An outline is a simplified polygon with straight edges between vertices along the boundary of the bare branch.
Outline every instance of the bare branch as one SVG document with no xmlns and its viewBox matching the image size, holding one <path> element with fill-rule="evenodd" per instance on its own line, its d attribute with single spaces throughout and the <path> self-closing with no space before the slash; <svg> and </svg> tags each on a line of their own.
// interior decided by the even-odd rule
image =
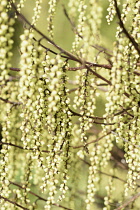
<svg viewBox="0 0 140 210">
<path fill-rule="evenodd" d="M 140 72 L 136 71 L 134 71 L 134 74 L 138 76 L 140 76 Z"/>
<path fill-rule="evenodd" d="M 82 115 L 74 111 L 69 108 L 69 111 L 75 116 L 83 117 L 82 116 Z M 92 119 L 95 119 L 98 120 L 96 119 L 101 120 L 107 119 L 102 117 L 98 117 L 86 116 Z"/>
<path fill-rule="evenodd" d="M 125 27 L 123 22 L 121 18 L 121 14 L 117 4 L 117 0 L 114 0 L 115 7 L 117 15 L 119 20 L 119 24 L 121 28 L 122 28 L 124 33 L 126 36 L 130 41 L 133 45 L 136 50 L 137 50 L 138 54 L 140 54 L 140 49 L 137 42 L 135 40 L 128 32 Z"/>
<path fill-rule="evenodd" d="M 108 69 L 110 70 L 112 68 L 111 65 L 104 64 L 100 64 L 88 62 L 84 62 L 87 64 L 89 64 L 89 67 L 98 67 Z M 73 71 L 84 69 L 85 69 L 85 66 L 81 66 L 79 67 L 69 67 L 68 70 Z"/>
<path fill-rule="evenodd" d="M 98 170 L 99 173 L 113 178 L 116 179 L 117 179 L 122 182 L 126 183 L 126 181 L 114 175 L 109 174 L 105 172 L 103 172 L 100 170 Z M 87 161 L 81 158 L 79 159 L 81 160 L 89 166 L 91 166 L 91 164 Z"/>
<path fill-rule="evenodd" d="M 18 12 L 16 7 L 12 0 L 10 0 L 11 5 L 14 9 L 16 13 L 16 15 L 20 17 L 20 18 L 30 26 L 30 28 L 34 29 L 37 33 L 51 44 L 61 52 L 59 53 L 62 53 L 66 55 L 67 57 L 68 55 L 68 59 L 76 61 L 81 64 L 82 64 L 82 65 L 86 63 L 84 62 L 79 58 L 75 56 L 69 52 L 63 49 L 59 46 L 57 44 L 44 34 L 38 29 L 33 25 L 31 25 L 31 23 L 23 16 L 24 15 Z M 111 84 L 112 83 L 105 78 L 100 75 L 94 71 L 89 67 L 86 65 L 85 64 L 85 68 L 89 70 L 91 72 L 96 76 L 102 80 L 106 81 L 110 86 Z"/>
<path fill-rule="evenodd" d="M 111 82 L 96 72 L 91 69 L 88 65 L 85 65 L 85 68 L 95 75 L 97 77 L 106 82 L 110 85 L 112 85 Z"/>
<path fill-rule="evenodd" d="M 94 140 L 87 143 L 86 144 L 86 145 L 73 146 L 74 149 L 76 149 L 86 146 L 90 144 L 95 143 L 101 140 L 108 135 L 110 135 L 112 131 L 109 131 L 108 133 Z M 114 128 L 113 132 L 115 130 Z"/>
<path fill-rule="evenodd" d="M 40 200 L 42 200 L 46 202 L 48 200 L 44 198 L 31 191 L 27 192 L 33 195 L 39 199 Z M 71 209 L 66 207 L 59 204 L 53 203 L 52 205 L 62 208 L 68 210 L 73 210 Z M 25 189 L 25 187 L 21 186 L 21 185 L 14 182 L 11 182 L 10 180 L 10 184 L 14 185 L 22 189 Z"/>
<path fill-rule="evenodd" d="M 92 45 L 92 47 L 96 49 L 100 52 L 102 52 L 106 54 L 107 56 L 112 57 L 113 55 L 112 56 L 113 52 L 106 48 L 98 45 Z M 110 53 L 109 54 L 109 52 L 110 52 Z M 112 54 L 111 55 L 111 53 L 112 53 Z"/>
<path fill-rule="evenodd" d="M 82 61 L 78 58 L 69 52 L 63 49 L 59 46 L 57 44 L 44 34 L 38 29 L 33 25 L 31 25 L 31 23 L 27 20 L 23 14 L 19 13 L 15 5 L 12 0 L 10 0 L 11 5 L 14 9 L 16 13 L 17 16 L 21 18 L 21 20 L 22 20 L 27 24 L 31 27 L 30 28 L 34 29 L 37 33 L 51 44 L 56 48 L 62 53 L 63 53 L 69 57 L 69 59 L 76 61 L 80 63 L 82 63 Z"/>
<path fill-rule="evenodd" d="M 29 210 L 30 209 L 26 208 L 15 202 L 10 200 L 9 199 L 2 196 L 0 196 L 1 199 L 3 199 L 8 202 L 11 203 L 16 206 L 20 207 L 20 208 L 25 210 Z"/>
<path fill-rule="evenodd" d="M 10 70 L 18 72 L 20 71 L 20 68 L 15 68 L 11 67 Z"/>
<path fill-rule="evenodd" d="M 134 201 L 140 196 L 140 192 L 138 193 L 130 198 L 130 199 L 117 208 L 115 210 L 125 209 L 123 208 L 127 206 Z"/>
<path fill-rule="evenodd" d="M 58 53 L 54 51 L 49 48 L 48 48 L 42 44 L 41 43 L 42 38 L 41 40 L 37 40 L 34 36 L 33 39 L 33 40 L 37 42 L 38 42 L 38 44 L 48 52 L 50 52 L 55 55 L 59 54 Z M 62 58 L 69 59 L 69 57 L 62 55 L 60 55 Z"/>
<path fill-rule="evenodd" d="M 25 148 L 21 146 L 13 144 L 14 143 L 1 142 L 0 141 L 0 145 L 7 145 L 15 147 L 20 149 L 27 150 L 31 150 L 35 151 L 35 149 L 31 148 Z M 41 150 L 41 152 L 48 153 L 50 152 L 46 150 Z"/>
<path fill-rule="evenodd" d="M 6 99 L 3 99 L 1 96 L 0 99 L 1 100 L 6 103 L 9 103 L 13 105 L 21 105 L 23 103 L 19 102 L 13 102 Z"/>
</svg>

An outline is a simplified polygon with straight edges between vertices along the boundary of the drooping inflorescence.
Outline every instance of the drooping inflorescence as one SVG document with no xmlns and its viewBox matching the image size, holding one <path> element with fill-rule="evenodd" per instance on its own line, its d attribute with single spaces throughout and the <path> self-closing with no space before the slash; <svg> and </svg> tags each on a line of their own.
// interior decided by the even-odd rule
<svg viewBox="0 0 140 210">
<path fill-rule="evenodd" d="M 140 151 L 140 80 L 139 39 L 140 35 L 139 26 L 139 12 L 140 4 L 138 0 L 133 1 L 129 0 L 122 1 L 108 0 L 107 16 L 104 7 L 106 3 L 96 0 L 61 1 L 51 0 L 47 4 L 41 0 L 30 2 L 23 0 L 0 0 L 0 142 L 1 156 L 0 209 L 5 210 L 23 209 L 36 210 L 64 209 L 71 210 L 84 209 L 88 210 L 97 209 L 109 210 L 114 209 L 139 209 Z M 110 28 L 114 21 L 117 22 L 115 41 L 106 43 L 102 31 L 105 24 L 105 15 Z M 28 18 L 26 9 L 33 4 L 34 8 Z M 11 56 L 18 50 L 18 60 Z M 64 45 L 60 46 L 59 39 L 63 37 Z M 17 29 L 17 23 L 23 27 Z M 43 29 L 40 23 L 39 20 L 43 21 Z M 56 15 L 60 10 L 62 14 Z M 61 31 L 61 27 L 66 31 Z"/>
</svg>

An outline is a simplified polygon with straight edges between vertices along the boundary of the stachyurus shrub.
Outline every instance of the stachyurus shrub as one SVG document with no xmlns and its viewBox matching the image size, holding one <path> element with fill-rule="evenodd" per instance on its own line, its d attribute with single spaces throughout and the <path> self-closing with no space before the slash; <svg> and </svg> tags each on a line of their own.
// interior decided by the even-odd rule
<svg viewBox="0 0 140 210">
<path fill-rule="evenodd" d="M 106 46 L 101 31 L 101 25 L 104 9 L 101 1 L 97 0 L 71 0 L 65 1 L 51 0 L 47 2 L 40 0 L 32 1 L 18 0 L 0 0 L 0 112 L 1 134 L 1 210 L 30 209 L 70 209 L 76 210 L 81 209 L 91 210 L 96 209 L 110 210 L 117 209 L 139 209 L 140 195 L 139 189 L 140 185 L 140 106 L 140 63 L 139 56 L 140 52 L 139 43 L 140 31 L 139 27 L 140 23 L 139 13 L 140 5 L 139 0 L 109 0 L 107 20 L 109 25 L 117 23 L 114 46 Z M 61 14 L 67 21 L 67 25 L 71 27 L 73 37 L 67 41 L 71 46 L 71 50 L 66 50 L 65 46 L 60 47 L 58 39 L 62 18 L 56 21 L 56 15 Z M 15 45 L 21 38 L 18 47 L 18 58 L 12 63 Z M 24 14 L 34 2 L 34 8 L 30 15 L 29 21 Z M 44 20 L 45 34 L 40 28 L 39 19 Z M 63 28 L 64 37 L 69 36 L 67 28 Z M 43 13 L 45 7 L 46 13 Z"/>
</svg>

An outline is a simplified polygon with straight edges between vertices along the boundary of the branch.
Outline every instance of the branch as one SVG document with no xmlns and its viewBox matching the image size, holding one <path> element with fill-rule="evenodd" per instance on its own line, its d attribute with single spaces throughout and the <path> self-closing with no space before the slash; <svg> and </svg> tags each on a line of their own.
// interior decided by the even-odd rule
<svg viewBox="0 0 140 210">
<path fill-rule="evenodd" d="M 8 202 L 13 204 L 14 205 L 15 205 L 25 210 L 29 210 L 30 209 L 26 208 L 15 202 L 10 200 L 9 199 L 2 196 L 0 196 L 1 199 L 3 199 Z"/>
<path fill-rule="evenodd" d="M 6 99 L 4 99 L 1 97 L 0 96 L 0 100 L 4 101 L 5 103 L 9 103 L 13 105 L 21 105 L 23 103 L 19 102 L 13 102 Z"/>
<path fill-rule="evenodd" d="M 47 199 L 44 198 L 31 191 L 29 191 L 29 193 L 35 196 L 40 200 L 42 200 L 46 202 L 47 202 Z M 68 210 L 72 210 L 72 209 L 65 207 L 59 204 L 53 203 L 52 205 L 62 208 Z M 11 182 L 10 180 L 10 184 L 14 185 L 22 189 L 25 189 L 25 187 L 21 186 L 21 185 L 14 182 Z"/>
<path fill-rule="evenodd" d="M 86 61 L 85 63 L 89 65 L 90 65 L 91 68 L 92 66 L 95 67 L 99 67 L 107 69 L 111 69 L 113 67 L 111 65 L 105 64 L 99 64 Z M 38 40 L 34 37 L 33 36 L 33 40 L 37 42 L 38 42 L 39 45 L 47 51 L 52 53 L 56 55 L 57 55 L 57 52 L 54 51 L 49 48 L 48 48 L 42 44 L 41 45 L 40 40 Z M 85 66 L 82 66 L 78 67 L 74 67 L 70 68 L 69 66 L 68 70 L 74 71 L 75 70 L 80 70 L 85 68 Z M 62 58 L 69 59 L 69 57 L 61 55 Z"/>
<path fill-rule="evenodd" d="M 21 146 L 13 144 L 14 143 L 1 142 L 0 141 L 0 145 L 7 145 L 19 148 L 20 149 L 27 150 L 31 150 L 36 151 L 32 148 L 25 148 Z M 49 151 L 45 150 L 41 150 L 41 152 L 49 153 Z"/>
<path fill-rule="evenodd" d="M 85 65 L 85 68 L 95 75 L 97 77 L 106 82 L 110 85 L 112 85 L 110 81 L 103 77 L 99 74 L 91 69 L 88 65 Z"/>
<path fill-rule="evenodd" d="M 120 167 L 120 168 L 128 171 L 128 169 L 127 165 L 126 165 L 118 160 L 114 157 L 113 158 L 112 150 L 111 153 L 112 155 L 110 161 L 111 159 L 114 165 L 114 162 L 116 162 L 116 165 Z"/>
<path fill-rule="evenodd" d="M 49 48 L 48 48 L 42 44 L 40 43 L 42 39 L 37 40 L 34 36 L 33 39 L 33 40 L 37 42 L 38 42 L 38 44 L 48 52 L 50 52 L 55 55 L 59 54 L 58 53 L 54 51 Z M 62 58 L 69 59 L 69 57 L 62 55 L 61 56 Z"/>
<path fill-rule="evenodd" d="M 18 12 L 16 7 L 12 0 L 10 0 L 11 5 L 14 9 L 16 13 L 16 15 L 20 17 L 25 22 L 30 26 L 30 28 L 34 29 L 37 33 L 51 44 L 61 52 L 59 53 L 62 53 L 66 55 L 67 57 L 68 55 L 68 59 L 73 60 L 83 65 L 85 62 L 84 62 L 79 58 L 78 58 L 69 52 L 63 49 L 59 46 L 53 41 L 48 37 L 45 35 L 38 29 L 33 25 L 31 25 L 31 23 L 23 16 L 24 15 Z M 91 69 L 86 65 L 85 64 L 85 68 L 89 70 L 91 72 L 96 76 L 101 79 L 105 81 L 110 85 L 111 85 L 111 82 L 106 79 Z M 90 63 L 86 62 L 87 63 L 89 64 Z"/>
<path fill-rule="evenodd" d="M 106 54 L 107 56 L 112 57 L 113 55 L 112 56 L 113 52 L 106 48 L 98 45 L 97 44 L 95 45 L 91 45 L 92 47 L 96 49 L 100 52 L 102 52 Z M 109 54 L 109 52 L 110 52 L 110 53 Z"/>
<path fill-rule="evenodd" d="M 82 115 L 78 113 L 77 113 L 69 108 L 69 111 L 75 116 L 83 117 L 82 116 Z M 98 117 L 86 116 L 92 119 L 96 119 L 101 120 L 107 119 L 102 117 Z"/>
<path fill-rule="evenodd" d="M 132 202 L 136 200 L 140 195 L 140 192 L 138 193 L 134 196 L 129 199 L 129 200 L 124 203 L 119 207 L 114 210 L 118 210 L 122 209 L 127 206 Z"/>
<path fill-rule="evenodd" d="M 134 71 L 134 74 L 138 76 L 140 76 L 140 72 L 136 71 Z"/>
<path fill-rule="evenodd" d="M 10 76 L 9 79 L 7 79 L 4 81 L 5 83 L 1 85 L 0 86 L 1 87 L 2 87 L 6 86 L 8 82 L 10 82 L 14 81 L 14 82 L 19 80 L 21 78 L 18 76 Z M 3 81 L 1 80 L 0 80 L 1 83 Z"/>
<path fill-rule="evenodd" d="M 131 110 L 133 108 L 127 108 L 125 109 L 124 109 L 114 114 L 114 116 L 115 116 L 126 113 L 127 110 Z"/>
<path fill-rule="evenodd" d="M 64 5 L 61 6 L 63 6 L 63 10 L 66 17 L 70 23 L 70 24 L 72 27 L 73 32 L 78 35 L 82 40 L 84 38 L 79 34 L 77 29 L 74 23 L 70 18 Z"/>
<path fill-rule="evenodd" d="M 30 28 L 34 29 L 37 33 L 51 44 L 56 48 L 62 53 L 63 53 L 69 57 L 69 59 L 76 61 L 80 63 L 82 62 L 81 60 L 69 52 L 63 49 L 59 46 L 57 44 L 44 34 L 38 29 L 33 25 L 31 25 L 31 23 L 25 18 L 23 14 L 19 13 L 15 5 L 12 0 L 10 0 L 11 5 L 15 11 L 17 16 L 21 18 L 21 20 L 22 20 L 27 24 L 31 27 Z"/>
<path fill-rule="evenodd" d="M 112 133 L 117 136 L 118 136 L 125 142 L 129 142 L 129 141 L 122 137 L 117 133 L 113 131 L 110 132 Z M 135 147 L 139 147 L 140 149 L 140 145 L 135 144 L 131 144 Z"/>
<path fill-rule="evenodd" d="M 123 22 L 121 18 L 121 14 L 117 4 L 117 0 L 114 0 L 114 3 L 117 15 L 119 20 L 119 24 L 121 28 L 122 28 L 124 33 L 126 36 L 130 41 L 133 45 L 136 50 L 137 50 L 138 54 L 140 54 L 140 50 L 138 44 L 135 40 L 128 32 L 125 27 Z"/>
<path fill-rule="evenodd" d="M 114 175 L 109 174 L 101 171 L 99 169 L 98 172 L 104 175 L 109 176 L 122 182 L 126 183 L 126 181 Z"/>
<path fill-rule="evenodd" d="M 111 65 L 103 64 L 99 64 L 90 62 L 86 62 L 84 63 L 89 64 L 89 67 L 98 67 L 108 69 L 110 70 L 112 67 Z M 83 66 L 77 67 L 69 67 L 68 70 L 73 71 L 84 69 L 85 69 L 85 68 L 84 64 Z"/>
<path fill-rule="evenodd" d="M 101 171 L 102 170 L 97 170 L 99 173 L 104 175 L 109 176 L 115 179 L 119 179 L 118 180 L 123 182 L 126 183 L 126 181 L 114 175 L 109 174 Z M 91 166 L 91 164 L 87 161 L 81 158 L 79 159 L 81 160 L 86 164 L 89 166 Z"/>
<path fill-rule="evenodd" d="M 89 67 L 98 67 L 111 70 L 112 66 L 107 64 L 99 64 L 90 62 L 86 62 L 84 63 L 89 64 Z M 68 70 L 71 71 L 75 71 L 85 69 L 85 66 L 81 65 L 83 66 L 75 67 L 69 67 Z M 134 74 L 140 76 L 140 73 L 138 71 L 134 71 Z M 60 57 L 64 57 L 66 58 L 68 57 L 62 56 Z"/>
<path fill-rule="evenodd" d="M 86 144 L 86 145 L 73 146 L 74 149 L 76 149 L 86 146 L 90 144 L 95 143 L 99 141 L 108 135 L 111 134 L 112 131 L 109 131 L 108 133 L 94 140 L 87 143 Z M 112 130 L 115 131 L 115 130 L 116 129 Z"/>
<path fill-rule="evenodd" d="M 11 67 L 10 70 L 18 72 L 21 70 L 19 68 L 15 68 Z"/>
</svg>

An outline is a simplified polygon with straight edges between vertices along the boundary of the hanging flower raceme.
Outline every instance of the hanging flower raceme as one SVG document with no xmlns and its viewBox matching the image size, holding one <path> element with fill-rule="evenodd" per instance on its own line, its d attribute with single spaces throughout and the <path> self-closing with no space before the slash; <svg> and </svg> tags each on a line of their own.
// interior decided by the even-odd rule
<svg viewBox="0 0 140 210">
<path fill-rule="evenodd" d="M 125 188 L 127 196 L 128 190 L 136 187 L 136 182 L 139 178 L 139 164 L 140 160 L 138 156 L 139 151 L 139 133 L 138 129 L 139 119 L 139 108 L 138 104 L 139 98 L 139 93 L 138 76 L 133 72 L 137 70 L 137 65 L 139 58 L 139 56 L 137 51 L 134 47 L 133 43 L 123 34 L 123 29 L 118 25 L 117 36 L 117 41 L 114 52 L 113 63 L 113 67 L 111 71 L 111 75 L 112 87 L 108 95 L 108 99 L 109 103 L 107 104 L 106 111 L 108 116 L 107 118 L 107 122 L 111 122 L 114 121 L 115 125 L 113 126 L 108 126 L 111 131 L 112 140 L 109 136 L 107 141 L 112 141 L 115 139 L 119 145 L 124 146 L 126 162 L 128 163 L 129 170 L 128 171 L 128 179 L 127 184 Z M 130 11 L 130 4 L 125 4 L 123 10 L 125 14 L 122 14 L 122 18 L 125 24 Z M 122 115 L 119 114 L 119 110 L 123 108 Z M 134 29 L 132 26 L 131 31 L 131 35 L 135 29 Z M 137 37 L 134 31 L 135 40 L 137 40 Z M 133 18 L 134 24 L 138 25 L 137 24 Z M 134 17 L 136 10 L 132 10 L 134 11 Z"/>
<path fill-rule="evenodd" d="M 95 105 L 96 101 L 95 103 L 96 88 L 93 81 L 95 80 L 95 79 L 91 77 L 90 72 L 87 70 L 82 70 L 84 71 L 79 71 L 79 75 L 77 75 L 77 78 L 76 83 L 78 86 L 77 90 L 75 91 L 76 95 L 74 99 L 74 107 L 75 109 L 79 109 L 80 107 L 80 113 L 81 117 L 79 119 L 80 123 L 80 127 L 81 139 L 82 142 L 85 147 L 85 148 L 88 153 L 88 149 L 86 148 L 87 138 L 86 133 L 90 128 L 93 124 L 92 125 L 93 120 L 90 118 L 94 116 Z M 93 88 L 92 86 L 93 84 Z"/>
<path fill-rule="evenodd" d="M 58 201 L 60 201 L 65 198 L 65 194 L 68 188 L 67 186 L 67 182 L 69 178 L 67 174 L 68 173 L 70 160 L 69 158 L 71 133 L 71 114 L 69 110 L 69 100 L 67 95 L 66 80 L 67 82 L 66 75 L 66 70 L 67 62 L 65 63 L 62 61 L 60 55 L 58 55 L 54 58 L 50 58 L 48 54 L 44 62 L 43 62 L 45 73 L 43 77 L 41 78 L 48 84 L 48 92 L 49 94 L 47 99 L 46 99 L 48 103 L 46 120 L 45 125 L 48 131 L 49 136 L 47 144 L 47 148 L 49 152 L 48 156 L 46 158 L 47 169 L 43 167 L 45 174 L 43 179 L 43 183 L 41 187 L 42 191 L 46 191 L 46 188 L 49 189 L 49 196 L 45 208 L 48 209 L 51 207 L 52 203 L 54 203 L 55 195 L 57 193 L 56 184 L 60 186 L 60 191 L 62 191 L 61 195 L 59 196 Z M 45 79 L 45 74 L 49 77 Z M 60 169 L 61 167 L 62 174 L 60 174 Z"/>
<path fill-rule="evenodd" d="M 51 38 L 53 39 L 54 33 L 53 28 L 54 30 L 54 23 L 53 25 L 54 18 L 56 7 L 56 5 L 57 1 L 55 0 L 49 0 L 48 5 L 49 3 L 49 12 L 48 10 L 49 14 L 49 15 L 47 19 L 48 23 L 48 31 Z"/>
<path fill-rule="evenodd" d="M 12 39 L 14 31 L 13 24 L 14 26 L 14 19 L 9 16 L 7 12 L 8 6 L 8 1 L 2 0 L 0 2 L 0 97 L 1 95 L 0 108 L 1 112 L 0 112 L 2 131 L 2 137 L 1 141 L 3 144 L 1 151 L 2 158 L 1 159 L 1 164 L 0 162 L 1 168 L 0 172 L 1 174 L 1 196 L 4 197 L 8 198 L 10 196 L 11 192 L 9 188 L 9 180 L 11 180 L 13 176 L 14 172 L 14 170 L 10 174 L 11 169 L 14 165 L 13 160 L 14 149 L 9 146 L 9 142 L 13 142 L 14 137 L 14 133 L 16 129 L 16 119 L 12 120 L 14 119 L 11 118 L 16 116 L 16 113 L 12 111 L 14 110 L 13 106 L 16 105 L 16 90 L 17 92 L 16 86 L 16 82 L 14 86 L 10 81 L 14 80 L 14 77 L 10 76 L 9 71 L 10 71 L 11 63 L 12 52 L 11 51 L 13 45 L 13 41 Z M 9 205 L 3 200 L 1 201 L 3 209 L 6 209 Z M 11 161 L 11 165 L 9 165 L 10 160 Z"/>
</svg>

